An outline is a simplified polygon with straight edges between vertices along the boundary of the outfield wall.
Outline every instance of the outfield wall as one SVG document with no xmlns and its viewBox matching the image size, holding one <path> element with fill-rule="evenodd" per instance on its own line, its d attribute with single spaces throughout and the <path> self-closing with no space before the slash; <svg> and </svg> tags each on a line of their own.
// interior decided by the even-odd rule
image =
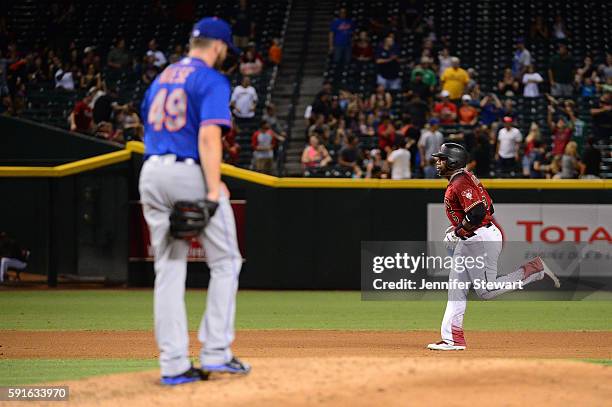
<svg viewBox="0 0 612 407">
<path fill-rule="evenodd" d="M 0 201 L 0 230 L 5 231 L 31 250 L 31 256 L 27 271 L 48 275 L 53 271 L 77 277 L 80 276 L 99 281 L 107 280 L 117 282 L 125 281 L 127 277 L 128 209 L 128 162 L 93 171 L 60 178 L 0 178 L 0 188 L 3 192 Z"/>
<path fill-rule="evenodd" d="M 247 222 L 246 239 L 248 250 L 248 266 L 242 276 L 243 285 L 260 288 L 347 289 L 360 289 L 360 241 L 428 240 L 428 204 L 442 202 L 444 189 L 394 189 L 274 188 L 262 187 L 247 189 Z M 545 204 L 612 204 L 612 191 L 608 189 L 567 190 L 563 189 L 494 189 L 489 191 L 496 203 Z M 588 240 L 590 236 L 588 231 L 579 236 L 584 240 Z M 610 232 L 612 219 L 607 219 L 606 230 Z M 442 210 L 434 216 L 446 218 Z M 592 225 L 588 225 L 591 234 L 596 230 Z"/>
<path fill-rule="evenodd" d="M 29 271 L 49 275 L 51 285 L 59 273 L 147 287 L 154 281 L 151 259 L 130 260 L 129 245 L 141 239 L 134 229 L 134 213 L 129 209 L 138 203 L 137 182 L 142 161 L 143 145 L 131 142 L 126 149 L 59 131 L 52 136 L 44 127 L 25 121 L 17 121 L 7 126 L 6 119 L 0 122 L 0 128 L 12 147 L 0 152 L 0 183 L 3 193 L 0 203 L 0 229 L 19 239 L 33 251 Z M 244 262 L 240 285 L 245 288 L 309 289 L 358 289 L 360 285 L 360 242 L 380 240 L 428 240 L 428 204 L 442 203 L 445 180 L 374 180 L 275 178 L 223 164 L 223 176 L 232 193 L 232 199 L 243 201 L 244 212 L 239 233 L 243 234 Z M 541 204 L 612 204 L 612 181 L 594 180 L 483 180 L 496 203 Z M 205 286 L 209 277 L 205 264 L 198 260 L 189 265 L 188 284 L 193 287 Z M 29 144 L 36 144 L 35 153 L 20 153 L 29 151 Z M 16 161 L 22 163 L 20 167 L 8 167 Z M 609 218 L 604 226 L 610 232 Z M 65 164 L 72 158 L 80 160 Z"/>
<path fill-rule="evenodd" d="M 49 276 L 49 283 L 53 286 L 59 273 L 76 277 L 81 276 L 100 281 L 125 281 L 127 274 L 127 241 L 128 203 L 132 173 L 130 154 L 121 145 L 100 140 L 25 120 L 0 116 L 0 132 L 2 136 L 2 147 L 0 151 L 0 188 L 2 195 L 0 202 L 0 228 L 32 251 L 27 271 Z"/>
</svg>

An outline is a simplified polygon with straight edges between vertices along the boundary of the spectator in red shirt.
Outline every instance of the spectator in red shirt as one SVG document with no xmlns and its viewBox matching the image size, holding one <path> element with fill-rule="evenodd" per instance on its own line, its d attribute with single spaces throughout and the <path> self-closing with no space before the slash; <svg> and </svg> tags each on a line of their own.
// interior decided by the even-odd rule
<svg viewBox="0 0 612 407">
<path fill-rule="evenodd" d="M 361 31 L 356 42 L 354 43 L 352 51 L 354 59 L 361 62 L 368 62 L 372 60 L 373 56 L 373 49 L 371 45 L 370 40 L 366 31 Z"/>
<path fill-rule="evenodd" d="M 231 129 L 223 134 L 222 138 L 224 161 L 229 164 L 235 165 L 238 163 L 240 150 L 240 146 L 236 139 L 239 130 L 232 119 L 232 125 Z"/>
<path fill-rule="evenodd" d="M 478 113 L 477 109 L 473 106 L 471 104 L 472 99 L 470 95 L 466 94 L 462 96 L 462 104 L 459 110 L 459 124 L 467 126 L 473 126 L 477 124 L 478 118 Z"/>
<path fill-rule="evenodd" d="M 92 130 L 93 120 L 93 115 L 92 110 L 90 105 L 93 97 L 93 93 L 89 92 L 81 101 L 77 102 L 72 112 L 69 117 L 70 123 L 70 130 L 75 131 L 80 133 L 91 134 Z"/>
<path fill-rule="evenodd" d="M 382 121 L 377 130 L 377 135 L 379 138 L 379 149 L 386 152 L 387 154 L 391 152 L 393 148 L 395 141 L 395 129 L 388 115 L 382 117 Z"/>
<path fill-rule="evenodd" d="M 444 125 L 455 124 L 457 116 L 457 109 L 456 105 L 449 100 L 449 91 L 444 90 L 440 93 L 441 101 L 435 104 L 433 115 L 439 119 L 441 124 Z"/>
<path fill-rule="evenodd" d="M 249 47 L 244 54 L 241 59 L 239 67 L 240 73 L 244 76 L 250 76 L 257 75 L 261 74 L 263 67 L 263 60 L 260 54 L 256 50 L 254 44 L 249 44 Z"/>
<path fill-rule="evenodd" d="M 571 138 L 573 132 L 572 125 L 561 116 L 559 118 L 555 123 L 552 116 L 555 110 L 553 106 L 549 104 L 547 118 L 547 122 L 551 130 L 553 142 L 552 153 L 553 156 L 560 156 L 564 154 L 565 148 Z"/>
</svg>

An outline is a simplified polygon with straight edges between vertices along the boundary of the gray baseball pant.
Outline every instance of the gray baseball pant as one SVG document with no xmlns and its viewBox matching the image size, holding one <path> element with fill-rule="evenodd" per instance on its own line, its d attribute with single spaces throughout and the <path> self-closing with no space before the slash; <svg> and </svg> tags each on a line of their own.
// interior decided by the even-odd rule
<svg viewBox="0 0 612 407">
<path fill-rule="evenodd" d="M 24 270 L 28 263 L 23 262 L 19 259 L 6 257 L 2 257 L 0 261 L 0 282 L 3 282 L 5 273 L 10 269 L 19 270 Z"/>
<path fill-rule="evenodd" d="M 139 186 L 144 216 L 149 228 L 155 260 L 154 267 L 155 271 L 154 306 L 155 336 L 160 352 L 160 363 L 162 376 L 174 376 L 186 371 L 191 365 L 188 353 L 189 340 L 184 295 L 189 243 L 183 240 L 174 239 L 169 233 L 169 218 L 174 202 L 181 200 L 196 200 L 205 198 L 205 183 L 201 167 L 194 163 L 174 162 L 171 156 L 151 157 L 144 163 L 141 173 Z M 222 195 L 219 201 L 219 207 L 201 236 L 201 242 L 205 250 L 210 273 L 206 310 L 200 324 L 198 338 L 203 345 L 199 359 L 203 365 L 227 363 L 233 356 L 230 347 L 234 339 L 235 301 L 242 258 L 238 248 L 234 218 L 228 197 Z"/>
<path fill-rule="evenodd" d="M 489 282 L 509 283 L 522 281 L 526 285 L 543 278 L 544 272 L 535 273 L 524 280 L 524 272 L 521 268 L 505 275 L 498 275 L 498 259 L 502 250 L 502 234 L 496 225 L 478 228 L 473 237 L 459 241 L 454 251 L 454 257 L 473 258 L 484 255 L 484 267 L 465 267 L 465 271 L 452 268 L 449 275 L 449 281 L 470 282 L 477 280 Z M 443 340 L 448 343 L 460 346 L 466 346 L 463 327 L 463 321 L 467 303 L 468 289 L 457 287 L 448 290 L 448 300 L 441 328 L 441 335 Z M 487 290 L 483 288 L 475 289 L 476 294 L 481 298 L 486 300 L 494 298 L 504 293 L 515 291 L 511 288 L 505 288 L 493 290 Z"/>
</svg>

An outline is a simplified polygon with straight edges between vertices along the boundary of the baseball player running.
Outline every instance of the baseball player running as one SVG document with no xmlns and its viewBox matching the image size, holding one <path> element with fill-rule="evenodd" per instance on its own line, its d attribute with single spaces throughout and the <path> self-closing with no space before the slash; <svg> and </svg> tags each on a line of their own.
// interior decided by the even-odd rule
<svg viewBox="0 0 612 407">
<path fill-rule="evenodd" d="M 144 216 L 149 227 L 155 260 L 154 317 L 156 339 L 160 352 L 161 384 L 174 385 L 206 379 L 209 372 L 248 373 L 251 367 L 234 357 L 230 348 L 234 338 L 235 299 L 242 260 L 237 243 L 235 223 L 227 189 L 220 179 L 222 127 L 231 127 L 231 116 L 229 107 L 230 85 L 227 79 L 217 71 L 230 49 L 235 52 L 229 24 L 217 17 L 200 19 L 191 32 L 189 56 L 169 66 L 157 77 L 148 90 L 142 104 L 142 112 L 145 125 L 145 161 L 141 173 L 139 186 Z M 188 353 L 188 329 L 184 299 L 187 259 L 190 237 L 200 238 L 206 253 L 211 275 L 208 290 L 206 310 L 199 328 L 198 338 L 203 344 L 200 356 L 201 370 L 192 366 Z"/>
<path fill-rule="evenodd" d="M 436 168 L 439 175 L 449 180 L 444 199 L 447 217 L 451 223 L 444 240 L 448 249 L 453 251 L 454 258 L 484 256 L 484 262 L 479 264 L 472 262 L 473 267 L 468 267 L 468 262 L 464 263 L 465 271 L 461 272 L 454 268 L 450 271 L 449 282 L 472 282 L 479 298 L 490 299 L 535 281 L 540 280 L 547 276 L 553 280 L 555 287 L 560 288 L 559 280 L 539 257 L 534 258 L 515 271 L 506 275 L 498 276 L 497 261 L 502 249 L 502 234 L 493 221 L 494 208 L 491 198 L 479 180 L 465 168 L 468 160 L 468 153 L 461 145 L 453 143 L 444 143 L 438 152 L 431 155 L 437 159 Z M 441 328 L 442 341 L 427 345 L 430 350 L 465 350 L 466 346 L 463 329 L 463 319 L 466 307 L 468 288 L 462 289 L 449 285 L 448 300 Z M 483 282 L 500 283 L 491 285 L 504 288 L 489 289 Z"/>
</svg>

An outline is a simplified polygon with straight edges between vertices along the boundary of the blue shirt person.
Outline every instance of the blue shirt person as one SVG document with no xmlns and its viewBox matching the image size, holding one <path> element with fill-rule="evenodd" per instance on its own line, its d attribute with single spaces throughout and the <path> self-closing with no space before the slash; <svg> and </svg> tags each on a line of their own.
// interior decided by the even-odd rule
<svg viewBox="0 0 612 407">
<path fill-rule="evenodd" d="M 355 28 L 355 24 L 352 19 L 347 18 L 347 12 L 345 8 L 341 8 L 339 13 L 339 17 L 333 20 L 330 27 L 329 38 L 329 47 L 330 53 L 333 53 L 333 62 L 342 65 L 350 63 L 352 48 L 352 35 Z"/>
</svg>

